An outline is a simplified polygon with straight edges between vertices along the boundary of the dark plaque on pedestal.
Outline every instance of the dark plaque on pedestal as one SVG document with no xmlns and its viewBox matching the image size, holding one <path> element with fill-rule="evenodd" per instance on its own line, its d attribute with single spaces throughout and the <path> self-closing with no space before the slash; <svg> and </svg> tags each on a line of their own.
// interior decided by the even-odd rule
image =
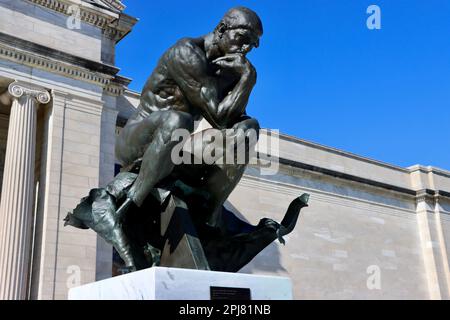
<svg viewBox="0 0 450 320">
<path fill-rule="evenodd" d="M 219 287 L 211 286 L 210 289 L 210 294 L 211 300 L 251 300 L 251 290 L 248 288 L 237 288 L 223 287 Z"/>
</svg>

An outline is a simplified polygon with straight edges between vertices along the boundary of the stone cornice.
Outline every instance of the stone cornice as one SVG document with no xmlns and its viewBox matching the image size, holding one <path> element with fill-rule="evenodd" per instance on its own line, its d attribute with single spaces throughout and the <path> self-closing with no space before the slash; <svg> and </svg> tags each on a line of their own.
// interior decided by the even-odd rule
<svg viewBox="0 0 450 320">
<path fill-rule="evenodd" d="M 119 19 L 112 22 L 105 28 L 104 27 L 103 33 L 109 38 L 114 40 L 118 42 L 126 36 L 132 29 L 138 20 L 135 18 L 128 15 L 121 13 Z"/>
<path fill-rule="evenodd" d="M 119 84 L 113 80 L 105 87 L 105 92 L 113 96 L 122 96 L 126 88 L 123 85 Z"/>
<path fill-rule="evenodd" d="M 103 73 L 96 72 L 80 66 L 74 65 L 43 56 L 38 55 L 30 52 L 25 51 L 0 43 L 0 59 L 11 61 L 23 65 L 36 68 L 75 79 L 103 86 L 108 85 L 113 76 Z"/>
<path fill-rule="evenodd" d="M 120 69 L 116 67 L 98 62 L 75 56 L 58 50 L 47 47 L 25 40 L 14 37 L 0 32 L 0 59 L 3 59 L 58 74 L 71 78 L 84 81 L 105 87 L 110 83 L 112 79 L 117 78 L 117 74 Z"/>
<path fill-rule="evenodd" d="M 128 78 L 118 75 L 113 79 L 111 80 L 109 84 L 105 87 L 105 92 L 106 92 L 114 96 L 119 96 L 123 95 L 129 84 L 132 80 Z"/>
<path fill-rule="evenodd" d="M 108 25 L 110 23 L 118 17 L 113 15 L 108 15 L 99 11 L 92 9 L 86 7 L 81 5 L 83 3 L 80 3 L 80 16 L 81 20 L 85 22 L 96 26 L 102 28 L 106 28 Z M 54 11 L 68 15 L 69 7 L 77 3 L 65 0 L 27 0 L 27 1 L 46 8 Z"/>
<path fill-rule="evenodd" d="M 86 69 L 99 73 L 114 76 L 118 73 L 120 69 L 114 66 L 95 61 L 80 57 L 32 42 L 22 39 L 0 32 L 0 43 L 10 48 L 16 49 L 40 56 L 48 58 Z"/>
<path fill-rule="evenodd" d="M 116 0 L 81 0 L 83 1 L 92 3 L 97 5 L 101 5 L 115 10 L 122 11 L 125 9 L 125 5 L 120 1 Z"/>
<path fill-rule="evenodd" d="M 288 159 L 283 158 L 279 158 L 279 164 L 305 170 L 315 172 L 326 175 L 341 179 L 364 184 L 400 193 L 407 195 L 414 196 L 417 194 L 415 190 L 400 187 L 386 183 L 368 179 L 362 177 L 356 176 L 341 172 L 324 168 L 317 166 L 295 161 Z M 263 158 L 265 157 L 263 154 Z"/>
<path fill-rule="evenodd" d="M 342 150 L 326 146 L 313 142 L 301 139 L 297 137 L 281 133 L 279 133 L 280 139 L 298 144 L 300 144 L 320 150 L 331 153 L 348 158 L 364 162 L 389 169 L 397 171 L 404 173 L 408 173 L 411 172 L 407 169 L 386 163 L 376 160 L 368 158 Z"/>
<path fill-rule="evenodd" d="M 116 0 L 104 0 L 102 1 L 106 2 L 111 5 L 118 10 L 122 11 L 126 8 L 124 4 L 120 1 Z"/>
<path fill-rule="evenodd" d="M 389 184 L 356 176 L 320 167 L 284 158 L 278 158 L 279 164 L 283 166 L 313 172 L 352 182 L 360 183 L 365 185 L 383 189 L 387 191 L 391 191 L 415 198 L 417 202 L 425 201 L 432 202 L 444 198 L 450 200 L 450 193 L 442 190 L 432 190 L 430 189 L 416 190 L 404 188 Z M 259 153 L 257 158 L 269 160 L 267 155 Z"/>
<path fill-rule="evenodd" d="M 120 12 L 115 12 L 95 6 L 87 2 L 79 2 L 67 0 L 26 0 L 29 2 L 66 15 L 69 15 L 69 8 L 74 5 L 77 5 L 80 9 L 80 17 L 83 22 L 93 25 L 102 29 L 104 34 L 114 40 L 119 41 L 129 33 L 134 25 L 138 20 L 121 12 L 124 7 L 120 1 L 110 0 L 102 0 L 119 11 Z"/>
<path fill-rule="evenodd" d="M 416 193 L 416 202 L 419 203 L 421 202 L 434 203 L 439 196 L 439 192 L 434 192 L 436 191 L 428 189 L 424 189 L 422 190 L 418 190 Z"/>
<path fill-rule="evenodd" d="M 410 172 L 414 172 L 418 171 L 427 174 L 431 173 L 443 176 L 443 177 L 450 178 L 450 171 L 449 171 L 431 166 L 413 165 L 415 166 L 408 167 L 408 169 Z"/>
</svg>

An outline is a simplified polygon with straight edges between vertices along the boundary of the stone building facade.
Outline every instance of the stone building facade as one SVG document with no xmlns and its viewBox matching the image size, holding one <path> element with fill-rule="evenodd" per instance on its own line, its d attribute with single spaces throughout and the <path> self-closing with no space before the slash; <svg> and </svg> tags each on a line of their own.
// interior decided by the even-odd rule
<svg viewBox="0 0 450 320">
<path fill-rule="evenodd" d="M 130 79 L 120 75 L 115 63 L 115 44 L 131 31 L 136 19 L 123 13 L 124 6 L 119 0 L 0 0 L 0 173 L 1 191 L 0 214 L 0 299 L 66 299 L 69 287 L 110 277 L 112 270 L 112 248 L 92 232 L 63 226 L 63 218 L 90 189 L 103 185 L 113 178 L 115 165 L 114 148 L 116 133 L 139 103 L 139 95 L 127 89 Z M 305 209 L 297 227 L 286 239 L 286 247 L 274 242 L 240 272 L 283 275 L 292 277 L 296 299 L 343 298 L 370 299 L 450 299 L 449 251 L 450 245 L 450 172 L 432 167 L 419 166 L 400 168 L 281 134 L 277 151 L 279 155 L 279 171 L 274 175 L 261 175 L 258 166 L 251 166 L 227 203 L 229 208 L 246 220 L 256 224 L 262 216 L 280 220 L 291 200 L 305 191 L 311 194 L 310 207 Z"/>
</svg>

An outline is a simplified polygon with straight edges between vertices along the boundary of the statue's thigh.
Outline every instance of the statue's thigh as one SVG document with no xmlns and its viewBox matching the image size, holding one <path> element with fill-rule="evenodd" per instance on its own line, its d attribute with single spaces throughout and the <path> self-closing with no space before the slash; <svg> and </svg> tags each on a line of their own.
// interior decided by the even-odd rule
<svg viewBox="0 0 450 320">
<path fill-rule="evenodd" d="M 163 121 L 166 111 L 158 111 L 152 113 L 147 117 L 138 122 L 127 124 L 122 130 L 116 144 L 116 155 L 123 164 L 129 164 L 142 157 L 146 150 L 148 145 L 152 142 L 156 132 Z"/>
<path fill-rule="evenodd" d="M 172 132 L 177 129 L 185 129 L 192 132 L 193 126 L 192 116 L 187 113 L 173 110 L 163 110 L 154 112 L 144 119 L 138 122 L 126 126 L 121 133 L 116 149 L 116 153 L 119 159 L 124 163 L 129 164 L 143 156 L 146 151 L 148 146 L 154 141 L 155 137 L 167 142 L 171 139 Z"/>
</svg>

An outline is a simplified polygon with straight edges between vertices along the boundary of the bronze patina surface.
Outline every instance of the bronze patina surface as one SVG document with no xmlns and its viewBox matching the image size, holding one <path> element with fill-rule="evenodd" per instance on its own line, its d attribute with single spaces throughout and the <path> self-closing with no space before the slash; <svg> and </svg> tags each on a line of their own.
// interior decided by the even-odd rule
<svg viewBox="0 0 450 320">
<path fill-rule="evenodd" d="M 295 226 L 301 209 L 307 205 L 309 195 L 305 194 L 292 201 L 281 224 L 264 217 L 256 227 L 239 219 L 222 205 L 240 180 L 248 163 L 238 164 L 174 164 L 171 157 L 175 147 L 179 142 L 172 139 L 172 133 L 176 130 L 194 131 L 194 122 L 204 117 L 211 125 L 213 130 L 220 130 L 223 135 L 245 144 L 245 152 L 253 149 L 258 138 L 248 139 L 247 132 L 258 132 L 260 128 L 257 120 L 246 114 L 246 107 L 256 80 L 256 71 L 246 56 L 253 48 L 257 48 L 263 32 L 261 20 L 252 9 L 237 7 L 228 11 L 213 32 L 198 38 L 182 38 L 163 54 L 143 89 L 140 104 L 119 135 L 116 145 L 116 154 L 124 168 L 107 187 L 92 190 L 66 218 L 66 224 L 79 228 L 91 228 L 115 247 L 130 271 L 150 267 L 154 265 L 221 271 L 237 272 L 273 241 L 291 232 Z"/>
</svg>

